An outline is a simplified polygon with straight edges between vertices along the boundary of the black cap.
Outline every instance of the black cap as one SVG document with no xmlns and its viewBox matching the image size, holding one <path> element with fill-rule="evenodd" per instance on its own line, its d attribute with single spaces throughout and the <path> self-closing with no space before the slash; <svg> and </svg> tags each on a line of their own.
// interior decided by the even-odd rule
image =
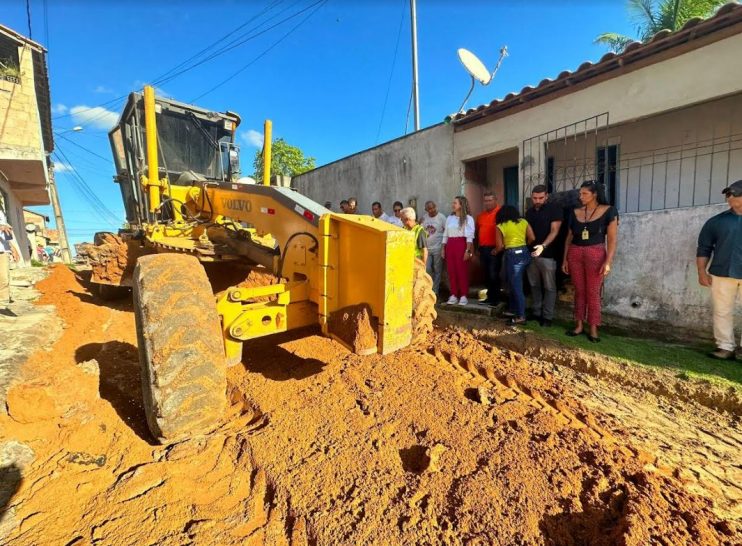
<svg viewBox="0 0 742 546">
<path fill-rule="evenodd" d="M 728 197 L 730 195 L 737 197 L 742 196 L 742 180 L 739 180 L 732 183 L 727 187 L 722 190 L 722 193 Z"/>
</svg>

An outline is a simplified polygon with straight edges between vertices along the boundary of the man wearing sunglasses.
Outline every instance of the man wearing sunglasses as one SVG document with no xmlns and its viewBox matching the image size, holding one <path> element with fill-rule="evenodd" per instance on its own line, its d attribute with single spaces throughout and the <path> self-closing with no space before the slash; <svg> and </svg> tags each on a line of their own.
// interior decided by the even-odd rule
<svg viewBox="0 0 742 546">
<path fill-rule="evenodd" d="M 704 225 L 698 238 L 697 257 L 697 264 L 699 283 L 703 286 L 711 288 L 713 311 L 713 328 L 717 349 L 708 355 L 714 358 L 724 360 L 732 360 L 736 357 L 742 361 L 742 349 L 736 347 L 734 332 L 734 313 L 736 302 L 742 299 L 742 180 L 737 180 L 722 191 L 730 207 L 727 211 L 721 213 L 709 219 Z"/>
</svg>

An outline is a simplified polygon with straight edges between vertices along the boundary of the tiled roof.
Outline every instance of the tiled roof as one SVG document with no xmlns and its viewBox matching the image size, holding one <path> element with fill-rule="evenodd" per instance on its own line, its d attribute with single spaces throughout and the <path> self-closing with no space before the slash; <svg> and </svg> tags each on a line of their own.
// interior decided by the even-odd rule
<svg viewBox="0 0 742 546">
<path fill-rule="evenodd" d="M 457 114 L 453 118 L 454 125 L 461 126 L 568 88 L 596 77 L 643 61 L 651 63 L 650 57 L 678 46 L 742 23 L 742 5 L 736 2 L 723 5 L 713 16 L 706 19 L 698 18 L 691 19 L 680 29 L 676 31 L 662 30 L 645 42 L 632 42 L 619 54 L 607 53 L 596 63 L 585 61 L 574 71 L 563 71 L 554 79 L 545 78 L 536 86 L 526 86 L 518 92 L 512 92 L 504 97 Z M 736 32 L 742 32 L 742 25 Z"/>
</svg>

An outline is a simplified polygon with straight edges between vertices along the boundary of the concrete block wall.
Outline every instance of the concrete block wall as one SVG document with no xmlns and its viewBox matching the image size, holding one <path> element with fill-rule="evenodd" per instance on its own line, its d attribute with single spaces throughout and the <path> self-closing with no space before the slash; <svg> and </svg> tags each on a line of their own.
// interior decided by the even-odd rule
<svg viewBox="0 0 742 546">
<path fill-rule="evenodd" d="M 42 142 L 40 128 L 40 122 L 34 84 L 34 76 L 31 50 L 27 47 L 20 47 L 19 52 L 21 83 L 17 84 L 0 78 L 0 158 L 19 158 L 28 159 L 29 155 L 42 158 Z"/>
<path fill-rule="evenodd" d="M 447 214 L 453 197 L 461 191 L 461 171 L 453 167 L 453 132 L 450 125 L 438 125 L 342 159 L 293 178 L 292 184 L 298 191 L 321 204 L 330 201 L 334 211 L 339 211 L 339 201 L 355 196 L 359 202 L 359 212 L 371 215 L 371 204 L 375 201 L 380 201 L 385 211 L 392 215 L 392 203 L 398 199 L 407 205 L 411 199 L 416 200 L 418 216 L 423 213 L 425 200 L 434 200 L 438 205 L 440 210 Z"/>
<path fill-rule="evenodd" d="M 711 301 L 709 289 L 698 285 L 695 255 L 698 235 L 705 221 L 715 215 L 728 209 L 728 205 L 711 205 L 622 215 L 620 219 L 618 245 L 613 269 L 605 284 L 604 308 L 607 312 L 624 317 L 673 325 L 692 331 L 698 331 L 708 335 L 711 331 Z M 736 319 L 738 327 L 742 327 L 742 312 L 738 311 Z"/>
</svg>

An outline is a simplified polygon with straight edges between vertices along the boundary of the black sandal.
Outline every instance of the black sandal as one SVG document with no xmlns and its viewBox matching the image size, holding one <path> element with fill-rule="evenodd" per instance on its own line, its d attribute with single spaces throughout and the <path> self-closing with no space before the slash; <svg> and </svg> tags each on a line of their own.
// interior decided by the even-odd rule
<svg viewBox="0 0 742 546">
<path fill-rule="evenodd" d="M 514 326 L 519 325 L 526 324 L 527 320 L 524 318 L 519 318 L 511 317 L 506 323 L 510 326 Z"/>
<path fill-rule="evenodd" d="M 593 336 L 589 334 L 587 334 L 587 337 L 590 342 L 597 343 L 601 341 L 600 337 L 596 336 Z"/>
<path fill-rule="evenodd" d="M 570 337 L 575 337 L 583 334 L 585 332 L 583 331 L 577 332 L 573 330 L 570 329 L 565 332 L 565 336 L 566 335 Z"/>
</svg>

